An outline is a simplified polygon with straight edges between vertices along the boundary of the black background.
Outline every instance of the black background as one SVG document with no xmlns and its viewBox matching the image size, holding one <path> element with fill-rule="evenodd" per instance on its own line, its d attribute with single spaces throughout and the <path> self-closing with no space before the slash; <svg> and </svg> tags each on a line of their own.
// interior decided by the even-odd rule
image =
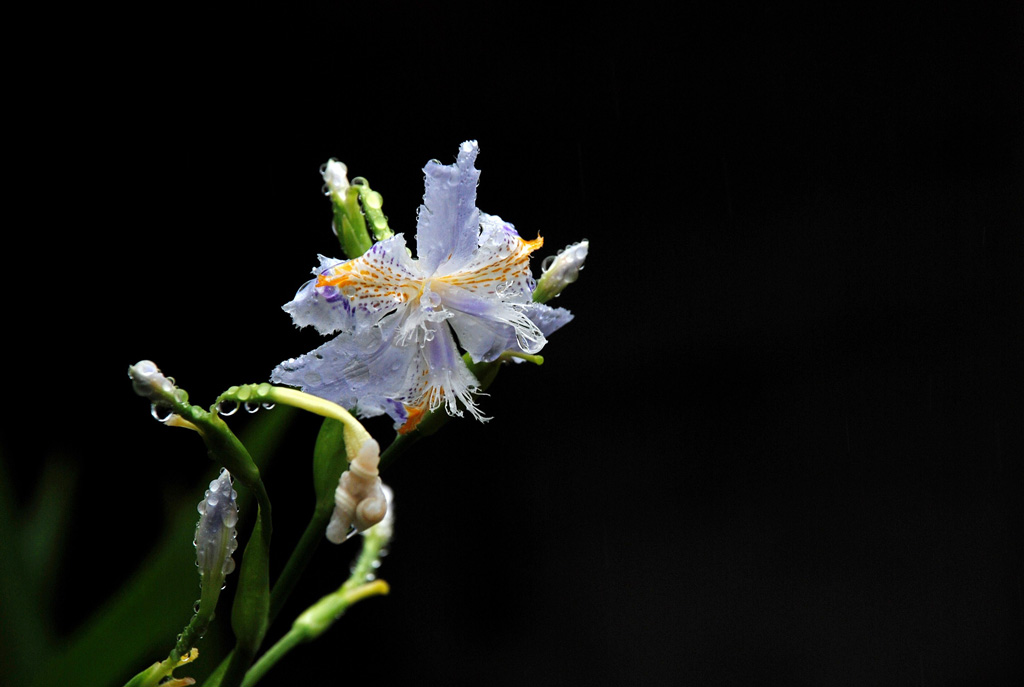
<svg viewBox="0 0 1024 687">
<path fill-rule="evenodd" d="M 343 6 L 302 16 L 131 16 L 132 30 L 115 30 L 114 15 L 38 21 L 10 83 L 14 186 L 7 226 L 7 354 L 2 445 L 12 488 L 27 495 L 47 456 L 59 456 L 78 479 L 54 604 L 60 633 L 69 633 L 121 585 L 149 549 L 169 503 L 196 502 L 213 469 L 195 436 L 154 423 L 124 374 L 129 363 L 152 358 L 202 405 L 232 384 L 264 381 L 275 364 L 319 345 L 316 333 L 296 330 L 280 307 L 307 278 L 317 253 L 337 255 L 317 168 L 333 155 L 382 193 L 392 228 L 412 234 L 426 160 L 452 161 L 462 140 L 480 140 L 478 207 L 546 240 L 541 256 L 584 237 L 592 242 L 586 270 L 559 300 L 577 319 L 550 339 L 543 366 L 505 369 L 482 405 L 492 422 L 457 421 L 384 474 L 396 491 L 397 537 L 380 573 L 393 593 L 357 606 L 316 644 L 299 647 L 263 681 L 268 685 L 298 684 L 297 675 L 339 681 L 370 676 L 380 684 L 1010 684 L 1024 673 L 1024 575 L 1022 571 L 1024 240 L 1022 11 L 714 9 L 652 14 L 626 4 L 606 14 L 531 14 L 522 8 L 480 16 L 435 8 L 378 12 Z M 275 508 L 275 573 L 310 513 L 309 461 L 318 421 L 302 418 L 265 476 Z M 344 580 L 351 552 L 324 546 L 283 621 Z M 89 675 L 81 684 L 120 684 L 129 675 Z M 139 668 L 167 652 L 162 644 L 137 660 Z M 391 424 L 378 418 L 367 427 L 386 438 Z"/>
</svg>

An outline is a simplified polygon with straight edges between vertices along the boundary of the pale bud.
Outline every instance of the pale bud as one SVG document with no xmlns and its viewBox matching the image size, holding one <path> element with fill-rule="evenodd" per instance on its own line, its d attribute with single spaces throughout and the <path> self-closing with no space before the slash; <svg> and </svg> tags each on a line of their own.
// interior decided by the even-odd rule
<svg viewBox="0 0 1024 687">
<path fill-rule="evenodd" d="M 237 493 L 232 487 L 231 474 L 224 468 L 219 477 L 211 482 L 203 500 L 199 503 L 197 509 L 201 515 L 195 534 L 196 559 L 203 585 L 214 584 L 218 590 L 222 585 L 225 576 L 234 570 L 235 564 L 231 556 L 237 547 L 237 532 L 236 527 L 238 520 Z"/>
<path fill-rule="evenodd" d="M 555 256 L 548 256 L 542 265 L 543 271 L 534 294 L 533 301 L 543 303 L 557 296 L 570 284 L 576 281 L 587 257 L 589 246 L 589 240 L 584 240 L 569 246 L 562 250 Z"/>
</svg>

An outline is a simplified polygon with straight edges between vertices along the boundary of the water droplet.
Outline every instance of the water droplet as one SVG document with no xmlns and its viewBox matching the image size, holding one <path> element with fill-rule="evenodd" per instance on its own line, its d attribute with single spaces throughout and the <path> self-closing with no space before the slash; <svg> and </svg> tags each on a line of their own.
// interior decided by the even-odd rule
<svg viewBox="0 0 1024 687">
<path fill-rule="evenodd" d="M 258 403 L 250 401 L 246 401 L 244 405 L 246 411 L 251 414 L 255 413 L 259 410 L 260 406 Z"/>
<path fill-rule="evenodd" d="M 275 404 L 270 402 L 265 402 L 261 405 L 264 409 L 269 410 L 273 409 L 275 406 Z"/>
<path fill-rule="evenodd" d="M 541 271 L 544 272 L 548 271 L 550 269 L 556 258 L 554 255 L 550 255 L 545 257 L 541 265 Z"/>
<path fill-rule="evenodd" d="M 209 507 L 216 507 L 220 501 L 216 494 L 210 494 L 206 501 Z"/>
<path fill-rule="evenodd" d="M 269 394 L 272 388 L 270 384 L 266 383 L 262 383 L 257 386 L 256 391 L 257 396 L 264 397 Z"/>
<path fill-rule="evenodd" d="M 375 191 L 371 191 L 366 196 L 364 200 L 366 206 L 373 209 L 380 209 L 382 206 L 382 195 Z"/>
<path fill-rule="evenodd" d="M 219 403 L 217 410 L 220 415 L 225 416 L 230 416 L 237 412 L 239 406 L 238 402 L 227 400 Z"/>
<path fill-rule="evenodd" d="M 222 520 L 223 524 L 227 527 L 233 527 L 237 524 L 238 518 L 234 510 L 229 510 L 224 513 Z"/>
<path fill-rule="evenodd" d="M 193 604 L 193 609 L 194 613 L 198 614 L 200 609 L 200 603 L 198 600 Z"/>
<path fill-rule="evenodd" d="M 215 492 L 219 491 L 220 485 L 220 479 L 216 479 L 211 481 L 209 485 L 209 492 Z"/>
<path fill-rule="evenodd" d="M 245 387 L 240 387 L 236 395 L 239 401 L 246 401 L 250 398 L 252 394 L 252 389 L 247 386 Z"/>
<path fill-rule="evenodd" d="M 322 186 L 321 191 L 323 195 L 328 196 L 331 194 L 331 190 L 329 185 L 325 182 Z"/>
<path fill-rule="evenodd" d="M 366 179 L 362 177 L 356 177 L 352 179 L 351 184 L 353 186 L 364 186 L 369 184 Z"/>
<path fill-rule="evenodd" d="M 235 567 L 235 563 L 233 558 L 229 557 L 225 559 L 224 564 L 222 570 L 225 575 L 229 574 L 234 571 Z"/>
<path fill-rule="evenodd" d="M 179 388 L 180 389 L 175 389 L 174 394 L 175 399 L 180 403 L 186 403 L 188 400 L 188 395 L 186 391 Z"/>
<path fill-rule="evenodd" d="M 160 422 L 165 422 L 174 414 L 172 408 L 164 404 L 153 403 L 151 406 L 151 415 Z"/>
</svg>

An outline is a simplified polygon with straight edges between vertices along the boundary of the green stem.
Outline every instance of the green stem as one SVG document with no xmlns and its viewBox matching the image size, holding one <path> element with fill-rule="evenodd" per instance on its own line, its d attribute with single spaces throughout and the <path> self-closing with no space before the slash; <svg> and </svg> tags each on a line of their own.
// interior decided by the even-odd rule
<svg viewBox="0 0 1024 687">
<path fill-rule="evenodd" d="M 326 509 L 316 508 L 303 534 L 272 589 L 270 599 L 269 622 L 274 622 L 313 557 L 321 542 L 332 512 L 331 508 Z"/>
<path fill-rule="evenodd" d="M 363 584 L 349 585 L 357 577 L 355 572 L 339 590 L 322 598 L 302 614 L 295 622 L 289 632 L 270 648 L 250 669 L 241 687 L 253 687 L 278 661 L 299 644 L 313 640 L 329 628 L 346 610 L 349 606 L 365 598 L 388 593 L 390 589 L 385 581 L 377 580 Z"/>
<path fill-rule="evenodd" d="M 299 628 L 293 627 L 289 632 L 264 653 L 249 670 L 241 687 L 251 687 L 259 682 L 265 674 L 269 670 L 294 647 L 308 639 L 306 628 Z"/>
</svg>

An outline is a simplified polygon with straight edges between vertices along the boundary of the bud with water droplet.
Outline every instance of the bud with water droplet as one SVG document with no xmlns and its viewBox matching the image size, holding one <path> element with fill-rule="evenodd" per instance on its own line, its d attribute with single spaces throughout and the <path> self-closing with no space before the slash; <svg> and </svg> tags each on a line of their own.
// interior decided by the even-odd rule
<svg viewBox="0 0 1024 687">
<path fill-rule="evenodd" d="M 324 190 L 331 200 L 333 211 L 333 228 L 346 255 L 350 258 L 360 257 L 372 244 L 363 214 L 359 207 L 359 190 L 350 184 L 347 177 L 347 167 L 339 161 L 332 159 L 320 168 L 325 183 Z"/>
<path fill-rule="evenodd" d="M 225 576 L 234 570 L 235 565 L 232 555 L 237 547 L 237 532 L 236 527 L 238 520 L 237 493 L 232 487 L 231 474 L 224 468 L 218 478 L 212 481 L 197 509 L 202 514 L 195 533 L 196 558 L 202 585 L 201 607 L 210 601 L 215 605 L 217 595 L 223 586 Z"/>
<path fill-rule="evenodd" d="M 156 364 L 148 360 L 143 360 L 129 367 L 128 372 L 129 377 L 132 381 L 134 391 L 139 395 L 149 399 L 155 403 L 159 401 L 165 401 L 175 393 L 175 387 L 173 381 L 162 374 Z"/>
<path fill-rule="evenodd" d="M 587 257 L 589 246 L 589 240 L 584 240 L 567 247 L 556 255 L 547 257 L 542 265 L 543 271 L 533 295 L 533 301 L 540 303 L 544 303 L 556 297 L 570 284 L 576 281 Z"/>
</svg>

